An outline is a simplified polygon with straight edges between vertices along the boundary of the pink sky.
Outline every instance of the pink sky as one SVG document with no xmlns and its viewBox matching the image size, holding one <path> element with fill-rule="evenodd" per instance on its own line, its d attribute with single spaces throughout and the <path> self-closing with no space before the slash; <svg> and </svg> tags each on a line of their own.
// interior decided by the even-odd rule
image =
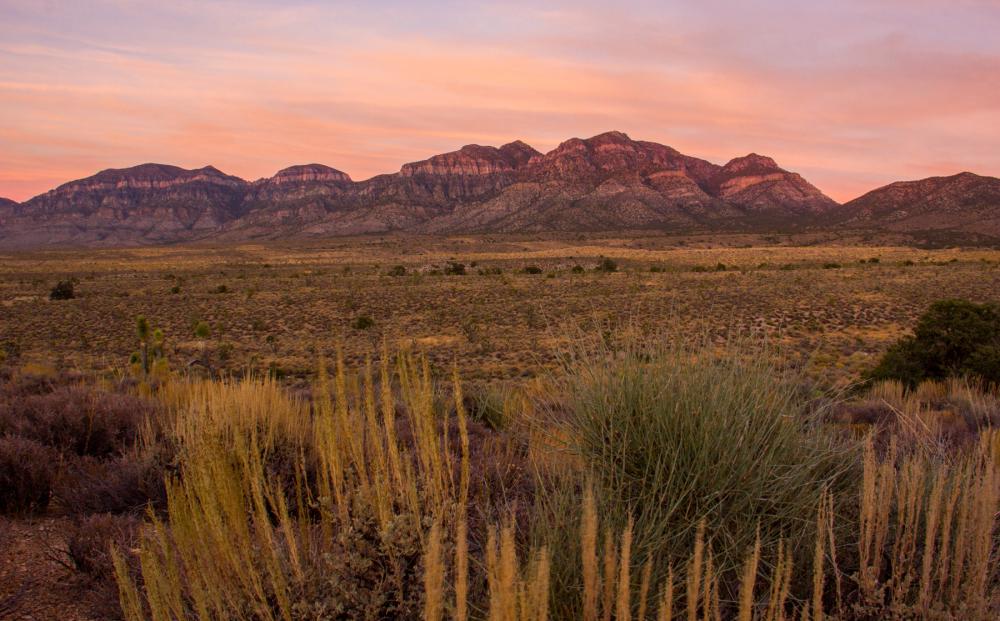
<svg viewBox="0 0 1000 621">
<path fill-rule="evenodd" d="M 472 143 L 499 145 L 520 138 L 544 152 L 571 136 L 587 137 L 613 128 L 720 163 L 752 151 L 772 155 L 783 167 L 799 172 L 835 199 L 846 200 L 887 182 L 965 171 L 1000 175 L 1000 2 L 984 0 L 849 0 L 825 4 L 794 0 L 763 2 L 502 2 L 342 2 L 255 0 L 147 2 L 143 0 L 98 0 L 84 3 L 37 0 L 0 0 L 0 196 L 23 200 L 69 180 L 107 169 L 157 161 L 191 168 L 209 164 L 249 180 L 269 175 L 290 164 L 319 162 L 341 169 L 356 179 L 398 170 L 402 164 Z"/>
</svg>

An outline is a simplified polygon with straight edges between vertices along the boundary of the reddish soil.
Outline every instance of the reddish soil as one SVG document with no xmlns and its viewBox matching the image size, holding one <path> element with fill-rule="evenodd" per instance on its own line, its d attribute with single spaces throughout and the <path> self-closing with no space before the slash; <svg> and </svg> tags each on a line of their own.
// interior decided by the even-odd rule
<svg viewBox="0 0 1000 621">
<path fill-rule="evenodd" d="M 11 519 L 0 516 L 0 620 L 37 621 L 56 619 L 60 621 L 101 621 L 117 618 L 108 612 L 109 602 L 105 592 L 85 576 L 74 570 L 65 550 L 65 543 L 62 534 L 68 531 L 68 518 L 55 518 Z"/>
</svg>

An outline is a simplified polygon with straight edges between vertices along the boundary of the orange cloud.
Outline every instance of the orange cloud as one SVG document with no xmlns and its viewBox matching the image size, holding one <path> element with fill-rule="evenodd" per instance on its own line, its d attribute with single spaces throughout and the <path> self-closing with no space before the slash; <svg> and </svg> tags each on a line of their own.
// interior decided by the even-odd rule
<svg viewBox="0 0 1000 621">
<path fill-rule="evenodd" d="M 847 200 L 879 184 L 900 178 L 952 173 L 964 168 L 995 175 L 1000 169 L 1000 51 L 986 42 L 974 45 L 947 34 L 949 28 L 987 28 L 1000 24 L 992 8 L 967 2 L 934 32 L 904 3 L 845 3 L 837 7 L 809 8 L 789 1 L 750 11 L 731 4 L 723 11 L 637 2 L 609 8 L 585 4 L 539 8 L 517 3 L 503 7 L 431 5 L 427 19 L 409 4 L 362 7 L 299 4 L 183 2 L 167 8 L 138 1 L 95 4 L 93 20 L 67 9 L 74 28 L 25 4 L 0 0 L 0 49 L 0 194 L 23 200 L 58 183 L 103 169 L 155 160 L 190 167 L 208 164 L 252 180 L 291 164 L 318 160 L 362 179 L 467 143 L 498 144 L 519 138 L 544 151 L 566 138 L 617 129 L 719 162 L 752 151 L 770 154 L 784 167 L 798 171 L 836 199 Z M 105 30 L 110 6 L 134 29 Z M 923 13 L 944 9 L 927 2 Z"/>
</svg>

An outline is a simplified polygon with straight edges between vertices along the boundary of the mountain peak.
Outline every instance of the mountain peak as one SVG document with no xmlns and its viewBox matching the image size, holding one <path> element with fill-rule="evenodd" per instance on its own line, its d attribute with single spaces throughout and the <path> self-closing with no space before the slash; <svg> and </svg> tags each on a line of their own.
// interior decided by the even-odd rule
<svg viewBox="0 0 1000 621">
<path fill-rule="evenodd" d="M 527 163 L 534 157 L 541 157 L 541 153 L 526 143 L 520 140 L 515 141 L 502 145 L 499 149 L 500 154 L 509 161 L 511 161 L 515 168 L 519 168 Z"/>
<path fill-rule="evenodd" d="M 756 153 L 751 153 L 745 156 L 732 159 L 722 168 L 726 171 L 733 173 L 745 173 L 749 171 L 778 171 L 782 170 L 772 158 L 767 156 L 763 156 Z"/>
<path fill-rule="evenodd" d="M 295 165 L 282 169 L 267 181 L 274 184 L 280 184 L 318 182 L 351 182 L 350 178 L 346 173 L 325 165 L 313 163 L 311 164 Z"/>
<path fill-rule="evenodd" d="M 634 140 L 622 131 L 608 131 L 584 139 L 572 137 L 544 155 L 519 139 L 498 147 L 473 144 L 403 165 L 399 172 L 356 182 L 339 170 L 317 163 L 290 166 L 252 184 L 208 166 L 192 170 L 153 162 L 129 168 L 105 170 L 18 205 L 0 200 L 0 243 L 22 240 L 97 242 L 109 239 L 130 243 L 154 243 L 225 235 L 229 239 L 258 236 L 360 234 L 395 230 L 428 233 L 661 229 L 671 230 L 766 225 L 793 226 L 817 222 L 838 205 L 793 171 L 781 169 L 773 159 L 755 152 L 732 160 L 723 167 L 656 142 Z M 970 205 L 993 205 L 993 186 L 969 172 L 935 180 L 923 188 L 938 198 L 947 196 L 956 213 Z M 899 197 L 911 191 L 907 185 L 893 189 L 892 203 L 900 205 Z"/>
<path fill-rule="evenodd" d="M 862 223 L 876 222 L 887 228 L 898 231 L 944 229 L 982 233 L 996 226 L 1000 212 L 1000 179 L 966 172 L 949 176 L 933 177 L 912 181 L 895 182 L 869 192 L 845 204 L 845 212 L 851 221 Z"/>
<path fill-rule="evenodd" d="M 475 176 L 510 173 L 539 153 L 524 143 L 517 141 L 500 148 L 471 144 L 463 146 L 457 151 L 432 156 L 425 160 L 404 164 L 399 173 L 405 177 L 412 177 L 416 175 Z"/>
<path fill-rule="evenodd" d="M 719 197 L 755 212 L 771 214 L 796 214 L 813 215 L 828 212 L 839 205 L 796 173 L 782 169 L 771 157 L 751 153 L 745 156 L 732 159 L 715 175 L 710 184 L 712 192 Z"/>
<path fill-rule="evenodd" d="M 621 144 L 634 142 L 629 136 L 623 132 L 616 130 L 611 130 L 594 136 L 584 141 L 593 144 L 608 143 L 617 143 Z"/>
</svg>

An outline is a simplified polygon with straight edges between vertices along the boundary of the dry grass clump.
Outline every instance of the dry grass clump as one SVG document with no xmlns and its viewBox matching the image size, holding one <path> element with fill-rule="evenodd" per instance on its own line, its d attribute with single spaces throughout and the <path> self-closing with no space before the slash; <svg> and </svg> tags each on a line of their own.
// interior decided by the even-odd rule
<svg viewBox="0 0 1000 621">
<path fill-rule="evenodd" d="M 312 407 L 293 399 L 272 380 L 182 384 L 166 390 L 166 433 L 177 443 L 181 469 L 167 484 L 167 518 L 154 518 L 140 544 L 142 588 L 124 573 L 124 556 L 117 557 L 124 610 L 130 620 L 162 615 L 180 618 L 289 619 L 345 615 L 366 618 L 415 618 L 422 593 L 418 588 L 424 525 L 432 520 L 449 524 L 464 513 L 470 485 L 468 438 L 460 392 L 456 392 L 459 452 L 448 451 L 450 425 L 442 425 L 427 363 L 401 355 L 397 362 L 398 405 L 388 359 L 383 359 L 377 383 L 369 366 L 359 375 L 349 376 L 340 362 L 332 379 L 320 372 Z M 398 437 L 397 415 L 406 419 L 412 442 L 404 444 Z M 285 476 L 272 476 L 268 469 L 276 458 L 291 469 Z"/>
<path fill-rule="evenodd" d="M 893 444 L 882 459 L 878 459 L 870 441 L 866 449 L 861 497 L 857 611 L 875 615 L 916 616 L 920 618 L 986 619 L 996 614 L 998 548 L 995 533 L 997 517 L 1000 510 L 1000 479 L 997 472 L 1000 435 L 992 430 L 983 434 L 974 450 L 949 464 L 918 454 L 899 459 Z"/>
<path fill-rule="evenodd" d="M 890 438 L 895 438 L 901 450 L 916 447 L 946 456 L 955 446 L 974 444 L 982 431 L 1000 426 L 1000 395 L 995 387 L 986 386 L 966 378 L 950 378 L 942 381 L 925 381 L 910 389 L 898 380 L 886 380 L 873 383 L 859 399 L 840 405 L 831 415 L 832 422 L 851 426 L 863 435 L 875 427 L 884 446 Z"/>
<path fill-rule="evenodd" d="M 890 412 L 861 443 L 822 421 L 786 377 L 747 351 L 632 345 L 578 356 L 564 374 L 525 388 L 467 400 L 456 373 L 446 390 L 434 384 L 427 360 L 403 354 L 352 370 L 340 359 L 331 375 L 321 368 L 307 401 L 269 378 L 237 380 L 167 379 L 154 389 L 156 403 L 137 427 L 135 445 L 102 458 L 66 452 L 77 474 L 30 490 L 57 490 L 16 502 L 24 510 L 39 510 L 50 497 L 79 516 L 67 537 L 69 558 L 100 587 L 112 564 L 125 619 L 299 619 L 352 618 L 633 621 L 691 619 L 789 620 L 903 618 L 983 621 L 997 617 L 1000 598 L 996 521 L 1000 507 L 1000 434 L 989 427 L 996 396 L 957 381 L 905 389 L 892 383 L 877 384 L 865 398 Z M 917 434 L 918 423 L 949 407 L 977 424 L 963 442 L 943 442 L 940 434 Z M 498 429 L 469 420 L 469 406 L 501 413 Z M 24 438 L 6 436 L 0 446 L 31 444 L 55 457 L 59 451 Z M 58 460 L 16 459 L 0 463 L 0 478 L 10 464 L 58 464 Z M 142 526 L 133 531 L 140 507 L 150 507 Z M 83 491 L 73 497 L 69 480 Z M 32 481 L 21 473 L 10 481 Z"/>
</svg>

